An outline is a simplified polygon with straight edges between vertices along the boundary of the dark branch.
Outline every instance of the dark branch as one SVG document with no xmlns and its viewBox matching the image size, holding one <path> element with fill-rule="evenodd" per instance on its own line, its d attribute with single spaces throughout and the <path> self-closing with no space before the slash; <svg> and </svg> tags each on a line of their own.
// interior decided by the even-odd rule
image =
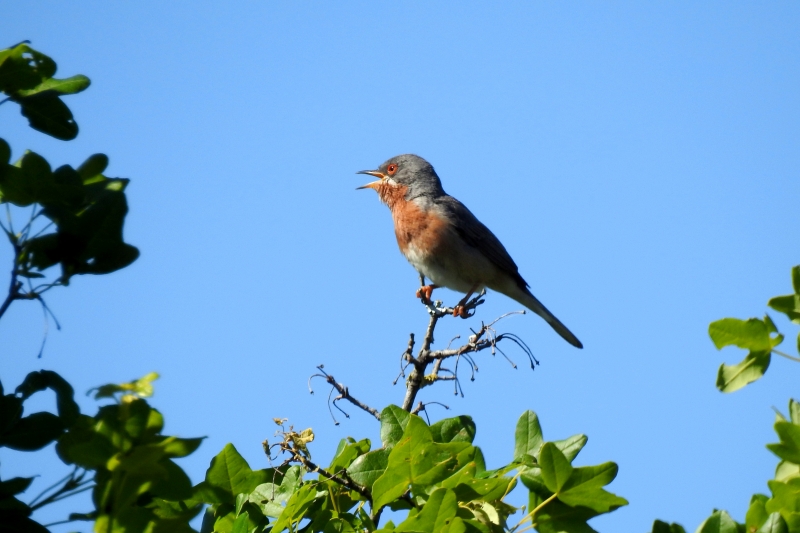
<svg viewBox="0 0 800 533">
<path fill-rule="evenodd" d="M 349 418 L 349 415 L 336 405 L 336 402 L 340 400 L 346 400 L 361 409 L 372 415 L 378 420 L 380 420 L 380 413 L 375 409 L 367 405 L 351 395 L 349 391 L 348 387 L 336 381 L 333 375 L 329 374 L 323 370 L 323 365 L 319 365 L 317 368 L 322 373 L 313 375 L 309 379 L 309 391 L 313 394 L 310 385 L 310 379 L 314 377 L 321 377 L 337 391 L 339 392 L 339 395 L 331 401 L 333 405 Z"/>
</svg>

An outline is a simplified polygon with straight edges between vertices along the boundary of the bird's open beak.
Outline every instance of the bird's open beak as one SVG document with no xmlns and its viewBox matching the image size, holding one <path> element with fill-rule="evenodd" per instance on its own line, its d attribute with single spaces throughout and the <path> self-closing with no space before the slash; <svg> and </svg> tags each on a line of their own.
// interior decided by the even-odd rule
<svg viewBox="0 0 800 533">
<path fill-rule="evenodd" d="M 365 174 L 380 178 L 377 180 L 356 188 L 361 189 L 370 188 L 375 189 L 377 185 L 378 185 L 387 177 L 379 171 L 371 170 L 363 170 L 356 173 L 359 174 Z"/>
</svg>

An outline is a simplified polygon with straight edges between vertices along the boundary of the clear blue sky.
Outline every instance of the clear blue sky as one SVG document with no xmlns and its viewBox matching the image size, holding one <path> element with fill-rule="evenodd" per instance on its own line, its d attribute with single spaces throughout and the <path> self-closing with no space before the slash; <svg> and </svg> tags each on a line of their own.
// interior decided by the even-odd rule
<svg viewBox="0 0 800 533">
<path fill-rule="evenodd" d="M 94 151 L 110 155 L 109 175 L 131 178 L 126 238 L 143 252 L 134 266 L 110 276 L 78 279 L 47 297 L 64 330 L 51 331 L 43 359 L 36 359 L 42 333 L 42 310 L 34 303 L 18 302 L 0 324 L 0 376 L 8 389 L 32 369 L 53 368 L 74 383 L 85 412 L 95 408 L 82 392 L 98 384 L 126 381 L 156 370 L 162 374 L 152 403 L 165 414 L 168 433 L 209 438 L 183 465 L 198 482 L 212 456 L 232 441 L 254 467 L 266 467 L 260 442 L 273 434 L 272 417 L 287 417 L 298 427 L 313 427 L 319 437 L 311 452 L 325 461 L 341 436 L 378 437 L 376 422 L 354 409 L 338 428 L 331 423 L 322 382 L 310 397 L 305 381 L 320 362 L 364 401 L 377 407 L 402 401 L 402 385 L 392 386 L 409 331 L 422 333 L 427 317 L 414 297 L 418 277 L 396 249 L 388 211 L 353 172 L 375 167 L 391 156 L 412 151 L 432 161 L 447 191 L 461 200 L 500 237 L 537 295 L 587 346 L 582 352 L 570 347 L 533 314 L 507 320 L 500 329 L 521 334 L 542 364 L 533 372 L 482 353 L 477 381 L 464 380 L 465 398 L 454 398 L 449 386 L 424 391 L 423 399 L 447 402 L 452 411 L 431 409 L 435 418 L 469 412 L 478 424 L 478 441 L 493 466 L 511 459 L 515 419 L 527 408 L 540 414 L 547 440 L 584 432 L 590 438 L 577 463 L 618 462 L 621 472 L 610 488 L 631 505 L 591 523 L 601 531 L 647 531 L 655 517 L 680 522 L 691 531 L 715 508 L 725 508 L 742 521 L 751 493 L 764 492 L 778 460 L 763 447 L 774 440 L 772 406 L 784 409 L 796 386 L 799 367 L 777 359 L 763 381 L 729 396 L 715 391 L 714 380 L 719 362 L 739 360 L 736 350 L 717 352 L 706 335 L 708 323 L 724 316 L 760 316 L 769 297 L 790 292 L 790 268 L 800 262 L 798 211 L 800 192 L 800 4 L 793 2 L 555 2 L 477 3 L 84 2 L 68 4 L 12 0 L 1 8 L 2 47 L 27 39 L 58 62 L 61 77 L 83 72 L 93 80 L 88 92 L 67 99 L 82 129 L 76 141 L 63 143 L 29 130 L 14 105 L 0 105 L 0 135 L 9 141 L 16 157 L 29 147 L 55 164 L 77 164 Z M 493 293 L 475 320 L 447 322 L 437 338 L 445 340 L 520 305 Z M 2 476 L 31 475 L 55 464 L 2 451 Z M 9 250 L 1 248 L 0 272 L 10 265 Z M 58 473 L 53 471 L 33 485 L 33 494 Z M 796 327 L 779 321 L 792 340 Z M 450 303 L 460 296 L 443 290 Z"/>
</svg>

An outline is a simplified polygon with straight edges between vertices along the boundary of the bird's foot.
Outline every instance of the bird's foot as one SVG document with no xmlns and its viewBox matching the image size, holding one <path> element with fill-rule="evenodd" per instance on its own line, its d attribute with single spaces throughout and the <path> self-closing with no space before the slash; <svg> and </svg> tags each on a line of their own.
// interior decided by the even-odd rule
<svg viewBox="0 0 800 533">
<path fill-rule="evenodd" d="M 419 288 L 416 292 L 416 297 L 419 298 L 427 305 L 432 303 L 431 298 L 433 290 L 438 287 L 433 284 L 429 285 L 426 285 Z"/>
<path fill-rule="evenodd" d="M 453 309 L 452 316 L 457 317 L 461 317 L 462 319 L 466 319 L 474 316 L 475 312 L 475 308 L 473 307 L 469 308 L 462 304 L 457 304 Z"/>
</svg>

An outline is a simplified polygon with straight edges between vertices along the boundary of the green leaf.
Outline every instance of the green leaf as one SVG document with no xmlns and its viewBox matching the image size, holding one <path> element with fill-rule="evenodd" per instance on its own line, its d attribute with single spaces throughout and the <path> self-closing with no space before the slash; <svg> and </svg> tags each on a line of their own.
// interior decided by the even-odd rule
<svg viewBox="0 0 800 533">
<path fill-rule="evenodd" d="M 776 444 L 768 444 L 767 448 L 782 459 L 796 464 L 800 464 L 800 426 L 790 422 L 781 421 L 775 423 L 774 427 L 776 432 L 780 438 L 780 443 Z"/>
<path fill-rule="evenodd" d="M 588 437 L 582 434 L 578 434 L 563 440 L 552 442 L 564 455 L 570 463 L 572 462 L 588 441 Z"/>
<path fill-rule="evenodd" d="M 434 443 L 429 427 L 417 415 L 411 415 L 402 437 L 391 450 L 386 471 L 373 484 L 373 508 L 378 509 L 402 496 L 412 484 L 423 486 L 434 484 L 450 476 L 464 464 L 459 464 L 458 454 L 471 447 L 468 443 L 457 442 L 442 444 Z"/>
<path fill-rule="evenodd" d="M 9 430 L 0 435 L 0 445 L 19 451 L 34 451 L 42 448 L 57 439 L 64 431 L 64 425 L 58 417 L 50 413 L 44 412 L 38 412 L 22 418 Z"/>
<path fill-rule="evenodd" d="M 89 393 L 94 392 L 95 399 L 108 398 L 113 398 L 117 393 L 130 394 L 143 398 L 152 396 L 154 391 L 152 382 L 159 378 L 159 374 L 155 372 L 151 372 L 136 380 L 120 384 L 109 384 L 90 389 Z"/>
<path fill-rule="evenodd" d="M 238 516 L 234 522 L 233 527 L 230 533 L 250 533 L 249 522 L 249 515 L 246 511 Z"/>
<path fill-rule="evenodd" d="M 800 425 L 800 403 L 799 403 L 793 399 L 790 399 L 789 404 L 789 419 L 793 424 Z"/>
<path fill-rule="evenodd" d="M 628 504 L 627 500 L 617 496 L 601 488 L 612 481 L 617 476 L 618 468 L 614 462 L 607 462 L 600 465 L 574 468 L 572 474 L 558 494 L 559 500 L 573 507 L 583 506 L 599 513 L 606 513 Z"/>
<path fill-rule="evenodd" d="M 655 520 L 652 529 L 652 533 L 686 533 L 684 528 L 680 524 L 674 523 L 669 524 L 660 520 Z"/>
<path fill-rule="evenodd" d="M 304 516 L 306 511 L 318 496 L 323 496 L 327 494 L 326 492 L 317 492 L 316 487 L 314 483 L 307 483 L 291 496 L 285 508 L 272 527 L 272 531 L 278 532 L 288 527 L 291 531 L 293 525 L 301 521 Z"/>
<path fill-rule="evenodd" d="M 395 532 L 414 532 L 431 533 L 443 531 L 450 526 L 456 515 L 458 508 L 456 497 L 454 492 L 448 489 L 440 488 L 433 492 L 425 505 L 418 511 L 415 509 L 410 512 L 407 519 L 395 528 Z"/>
<path fill-rule="evenodd" d="M 64 79 L 53 79 L 57 64 L 50 58 L 22 43 L 14 48 L 0 52 L 0 89 L 8 95 L 10 99 L 20 104 L 22 113 L 29 121 L 31 127 L 54 137 L 64 140 L 73 139 L 77 134 L 78 128 L 69 109 L 60 99 L 59 95 L 72 94 L 83 90 L 90 84 L 87 77 L 79 75 Z"/>
<path fill-rule="evenodd" d="M 356 530 L 351 523 L 344 519 L 339 517 L 328 520 L 323 529 L 323 533 L 348 533 L 355 532 Z"/>
<path fill-rule="evenodd" d="M 34 88 L 26 90 L 21 90 L 17 92 L 20 96 L 26 97 L 47 91 L 62 95 L 75 94 L 84 90 L 91 84 L 89 78 L 83 75 L 76 75 L 69 78 L 62 79 L 50 78 L 45 80 Z"/>
<path fill-rule="evenodd" d="M 14 98 L 12 99 L 21 105 L 21 112 L 28 120 L 31 128 L 61 140 L 71 140 L 78 136 L 78 126 L 74 119 L 71 111 L 55 92 L 41 92 L 30 96 Z"/>
<path fill-rule="evenodd" d="M 390 405 L 381 412 L 380 420 L 381 424 L 380 436 L 384 447 L 391 448 L 402 437 L 409 420 L 410 414 L 396 405 Z"/>
<path fill-rule="evenodd" d="M 228 443 L 218 455 L 212 459 L 210 466 L 206 473 L 205 483 L 219 490 L 224 496 L 223 502 L 233 504 L 237 495 L 241 493 L 250 493 L 257 485 L 252 484 L 252 471 L 247 463 L 232 444 Z"/>
<path fill-rule="evenodd" d="M 276 518 L 281 515 L 288 500 L 301 486 L 302 478 L 302 469 L 298 466 L 291 466 L 282 476 L 278 470 L 273 470 L 272 481 L 258 485 L 249 495 L 248 500 L 259 507 L 264 515 Z"/>
<path fill-rule="evenodd" d="M 56 64 L 51 58 L 31 48 L 24 43 L 0 52 L 0 90 L 11 96 L 22 90 L 31 89 L 54 75 L 56 71 Z"/>
<path fill-rule="evenodd" d="M 533 411 L 528 410 L 522 414 L 518 421 L 515 432 L 515 437 L 514 460 L 519 461 L 523 460 L 525 455 L 536 457 L 543 442 L 543 437 L 541 428 L 538 417 Z"/>
<path fill-rule="evenodd" d="M 15 477 L 5 481 L 0 481 L 0 499 L 18 494 L 24 492 L 31 484 L 34 478 L 29 478 Z M 1 504 L 0 509 L 2 509 Z"/>
<path fill-rule="evenodd" d="M 87 469 L 96 469 L 102 467 L 117 451 L 109 436 L 97 431 L 96 421 L 89 416 L 81 415 L 69 430 L 59 440 L 56 446 L 56 450 L 60 458 L 67 464 L 75 464 Z"/>
<path fill-rule="evenodd" d="M 359 485 L 370 489 L 378 478 L 385 472 L 388 465 L 388 461 L 391 450 L 387 449 L 377 449 L 369 452 L 356 458 L 346 469 L 351 478 Z"/>
<path fill-rule="evenodd" d="M 766 511 L 765 505 L 769 498 L 765 495 L 761 494 L 754 494 L 751 498 L 749 507 L 746 514 L 745 524 L 748 531 L 755 531 L 766 521 L 769 514 Z"/>
<path fill-rule="evenodd" d="M 742 362 L 735 365 L 728 365 L 723 363 L 719 368 L 716 383 L 717 388 L 721 391 L 726 393 L 733 392 L 761 378 L 769 366 L 771 359 L 771 351 L 763 351 L 759 352 L 751 351 Z"/>
<path fill-rule="evenodd" d="M 792 278 L 794 294 L 775 297 L 769 300 L 768 305 L 774 309 L 786 315 L 793 323 L 800 324 L 800 265 L 792 267 Z"/>
<path fill-rule="evenodd" d="M 775 512 L 770 515 L 759 529 L 754 533 L 789 533 L 789 528 L 779 512 Z"/>
<path fill-rule="evenodd" d="M 698 529 L 696 533 L 738 533 L 738 528 L 737 524 L 726 511 L 715 511 L 711 516 L 704 521 Z"/>
<path fill-rule="evenodd" d="M 752 317 L 746 321 L 733 318 L 725 318 L 711 323 L 709 327 L 709 334 L 717 349 L 732 345 L 753 351 L 768 351 L 779 344 L 782 337 L 772 337 L 771 334 L 778 332 L 767 315 L 763 321 Z"/>
<path fill-rule="evenodd" d="M 537 512 L 535 516 L 536 528 L 539 533 L 596 533 L 596 531 L 585 522 L 598 514 L 590 509 L 582 508 L 572 508 L 562 502 L 556 500 L 547 504 Z M 529 502 L 529 508 L 534 509 L 541 503 L 532 492 Z"/>
<path fill-rule="evenodd" d="M 487 478 L 475 478 L 476 466 L 474 462 L 470 462 L 457 472 L 440 483 L 441 487 L 453 489 L 459 501 L 466 502 L 482 501 L 491 502 L 498 500 L 511 491 L 515 485 L 515 479 L 502 476 Z"/>
<path fill-rule="evenodd" d="M 335 456 L 328 469 L 333 472 L 348 468 L 356 458 L 368 452 L 371 446 L 369 439 L 360 440 L 362 441 L 345 444 Z"/>
<path fill-rule="evenodd" d="M 773 480 L 768 481 L 768 485 L 772 493 L 772 498 L 766 502 L 765 507 L 767 513 L 779 512 L 783 513 L 794 512 L 800 512 L 800 478 L 794 478 L 785 482 L 781 482 Z"/>
<path fill-rule="evenodd" d="M 78 167 L 77 171 L 82 180 L 86 182 L 98 176 L 101 176 L 108 166 L 109 160 L 105 154 L 98 153 L 91 156 L 83 163 Z"/>
<path fill-rule="evenodd" d="M 69 426 L 76 420 L 80 413 L 79 407 L 74 400 L 74 390 L 71 385 L 58 374 L 52 371 L 43 370 L 29 373 L 21 385 L 17 387 L 16 392 L 25 400 L 37 392 L 49 389 L 53 390 L 56 394 L 57 410 L 64 426 Z"/>
<path fill-rule="evenodd" d="M 566 457 L 553 443 L 547 442 L 542 446 L 539 458 L 542 478 L 546 486 L 552 493 L 558 493 L 573 473 L 573 469 Z"/>
<path fill-rule="evenodd" d="M 444 443 L 451 442 L 465 442 L 472 443 L 476 433 L 476 427 L 471 417 L 466 415 L 461 415 L 456 417 L 444 419 L 437 422 L 430 426 L 431 433 L 434 442 Z"/>
<path fill-rule="evenodd" d="M 187 456 L 193 453 L 200 445 L 205 438 L 206 437 L 194 438 L 180 438 L 172 436 L 173 437 L 167 437 L 158 444 L 163 449 L 166 456 L 173 458 L 178 458 Z"/>
<path fill-rule="evenodd" d="M 785 314 L 793 323 L 800 323 L 800 295 L 796 294 L 781 296 L 772 298 L 768 301 L 768 305 L 775 310 Z"/>
<path fill-rule="evenodd" d="M 796 477 L 800 477 L 800 465 L 787 461 L 781 461 L 776 468 L 775 480 L 780 481 L 787 481 L 792 478 Z"/>
</svg>

